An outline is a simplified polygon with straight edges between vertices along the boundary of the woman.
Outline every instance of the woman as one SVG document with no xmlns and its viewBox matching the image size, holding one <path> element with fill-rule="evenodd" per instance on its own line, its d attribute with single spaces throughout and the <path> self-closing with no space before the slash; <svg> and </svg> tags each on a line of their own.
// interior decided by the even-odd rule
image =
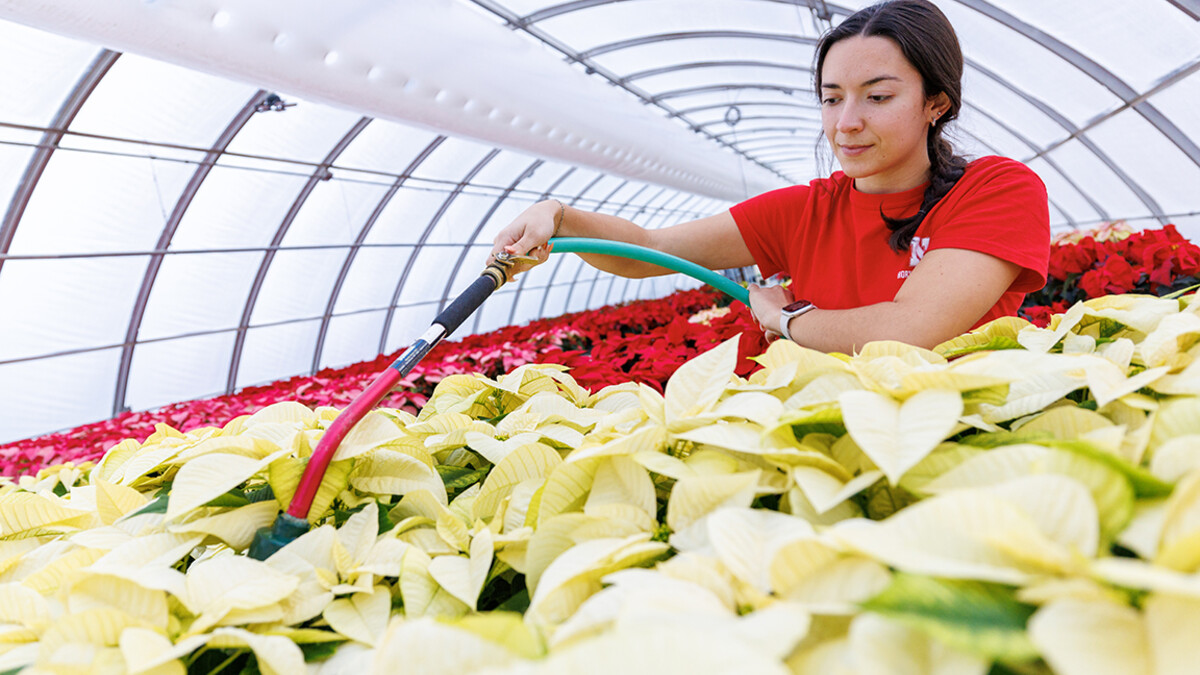
<svg viewBox="0 0 1200 675">
<path fill-rule="evenodd" d="M 896 0 L 861 9 L 821 38 L 816 51 L 815 86 L 821 101 L 823 132 L 842 168 L 830 177 L 760 195 L 717 215 L 657 230 L 645 230 L 619 217 L 581 211 L 551 199 L 531 206 L 495 237 L 493 252 L 548 254 L 545 245 L 552 236 L 596 237 L 624 241 L 674 254 L 715 270 L 757 264 L 764 278 L 784 271 L 793 279 L 791 287 L 750 288 L 751 309 L 770 339 L 781 335 L 813 349 L 851 353 L 869 341 L 887 339 L 931 347 L 997 317 L 1015 314 L 1025 294 L 1044 286 L 1049 254 L 1048 196 L 1039 177 L 1021 163 L 1000 157 L 984 157 L 969 163 L 956 155 L 941 133 L 961 108 L 962 53 L 954 30 L 940 10 L 925 0 Z M 586 255 L 589 264 L 618 275 L 639 278 L 668 272 L 654 265 L 606 256 Z"/>
</svg>

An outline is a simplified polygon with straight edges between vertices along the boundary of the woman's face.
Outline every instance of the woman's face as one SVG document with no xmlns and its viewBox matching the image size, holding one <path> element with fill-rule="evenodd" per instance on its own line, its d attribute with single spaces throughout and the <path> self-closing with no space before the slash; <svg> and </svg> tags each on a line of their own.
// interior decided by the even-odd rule
<svg viewBox="0 0 1200 675">
<path fill-rule="evenodd" d="M 823 64 L 821 92 L 823 129 L 845 174 L 855 180 L 855 187 L 862 192 L 875 193 L 898 192 L 917 187 L 928 180 L 930 164 L 925 140 L 935 114 L 948 108 L 945 94 L 926 100 L 921 76 L 891 39 L 877 36 L 856 36 L 840 40 L 829 48 Z"/>
</svg>

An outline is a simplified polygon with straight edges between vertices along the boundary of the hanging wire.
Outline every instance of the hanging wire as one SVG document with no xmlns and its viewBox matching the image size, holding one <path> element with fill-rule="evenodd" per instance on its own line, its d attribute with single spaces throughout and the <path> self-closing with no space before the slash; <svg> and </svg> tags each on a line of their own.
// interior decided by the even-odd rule
<svg viewBox="0 0 1200 675">
<path fill-rule="evenodd" d="M 736 126 L 742 117 L 741 109 L 734 102 L 726 111 L 724 115 L 724 122 L 730 127 L 730 131 L 732 135 L 732 147 L 736 148 L 742 156 L 747 157 L 749 156 L 741 149 L 736 130 Z M 742 188 L 742 194 L 747 198 L 751 197 L 745 173 L 744 160 L 740 157 L 736 157 Z M 734 97 L 735 101 L 740 96 L 740 92 L 735 92 Z"/>
</svg>

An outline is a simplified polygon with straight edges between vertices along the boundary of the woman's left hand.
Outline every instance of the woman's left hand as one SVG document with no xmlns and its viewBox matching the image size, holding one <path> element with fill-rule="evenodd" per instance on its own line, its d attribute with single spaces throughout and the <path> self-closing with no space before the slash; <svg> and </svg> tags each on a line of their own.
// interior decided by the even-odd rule
<svg viewBox="0 0 1200 675">
<path fill-rule="evenodd" d="M 793 298 L 790 290 L 780 285 L 765 287 L 750 284 L 749 289 L 750 308 L 759 326 L 763 331 L 768 342 L 773 341 L 781 337 L 778 323 L 783 307 L 792 302 Z"/>
</svg>

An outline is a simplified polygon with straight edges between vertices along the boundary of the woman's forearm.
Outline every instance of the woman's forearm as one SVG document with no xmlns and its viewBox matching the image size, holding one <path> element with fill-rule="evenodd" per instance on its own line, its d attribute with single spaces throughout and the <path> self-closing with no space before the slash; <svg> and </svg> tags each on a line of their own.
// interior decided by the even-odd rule
<svg viewBox="0 0 1200 675">
<path fill-rule="evenodd" d="M 789 324 L 789 332 L 800 345 L 821 351 L 853 354 L 870 341 L 891 340 L 926 348 L 931 348 L 966 331 L 970 326 L 970 322 L 960 321 L 960 325 L 949 326 L 943 316 L 923 316 L 921 307 L 914 307 L 891 301 L 851 309 L 831 310 L 814 310 L 793 318 Z"/>
<path fill-rule="evenodd" d="M 626 219 L 612 215 L 591 212 L 564 206 L 561 210 L 561 220 L 556 237 L 585 237 L 618 241 L 656 250 L 661 250 L 657 245 L 657 238 L 653 232 L 645 229 Z M 578 253 L 587 263 L 599 269 L 622 277 L 639 278 L 669 274 L 672 270 L 637 260 L 615 256 Z M 558 204 L 552 201 L 553 207 L 558 208 Z"/>
</svg>

